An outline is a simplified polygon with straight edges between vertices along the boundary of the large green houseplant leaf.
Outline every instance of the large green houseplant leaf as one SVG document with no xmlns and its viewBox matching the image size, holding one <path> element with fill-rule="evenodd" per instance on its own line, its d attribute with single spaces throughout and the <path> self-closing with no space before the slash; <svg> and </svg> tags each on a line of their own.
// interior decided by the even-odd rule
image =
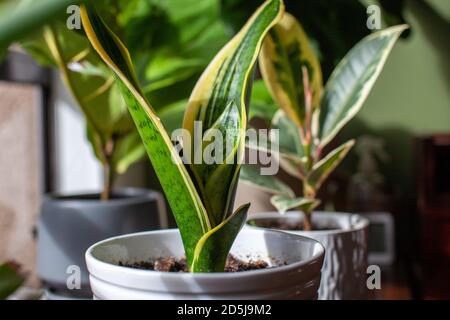
<svg viewBox="0 0 450 320">
<path fill-rule="evenodd" d="M 212 164 L 207 168 L 203 165 L 191 165 L 189 169 L 183 162 L 156 113 L 145 97 L 137 79 L 128 51 L 117 36 L 110 30 L 92 8 L 82 8 L 82 18 L 85 31 L 93 47 L 114 73 L 156 173 L 160 181 L 173 212 L 182 237 L 189 269 L 194 272 L 223 271 L 226 257 L 235 237 L 245 221 L 248 205 L 231 213 L 234 196 L 234 191 L 239 173 L 244 137 L 241 133 L 245 129 L 247 121 L 246 94 L 252 81 L 251 71 L 255 63 L 264 37 L 268 31 L 281 17 L 284 7 L 280 0 L 265 1 L 236 36 L 222 48 L 204 72 L 193 91 L 186 112 L 183 125 L 189 132 L 193 131 L 194 121 L 201 120 L 204 130 L 215 128 L 222 132 L 231 127 L 233 133 L 231 139 L 234 144 L 233 153 L 225 155 L 238 160 L 233 164 Z M 217 194 L 211 195 L 206 188 L 211 183 L 216 183 Z M 201 143 L 201 149 L 208 147 Z"/>
<path fill-rule="evenodd" d="M 19 7 L 20 8 L 12 7 L 4 10 L 0 15 L 0 51 L 5 50 L 14 41 L 23 37 L 45 24 L 54 17 L 62 12 L 65 12 L 68 6 L 82 2 L 84 0 L 42 0 L 25 3 L 27 4 Z"/>
<path fill-rule="evenodd" d="M 58 69 L 65 84 L 84 116 L 86 123 L 87 136 L 91 144 L 94 154 L 101 163 L 104 170 L 104 183 L 101 198 L 106 201 L 110 198 L 115 175 L 125 173 L 129 166 L 145 156 L 145 149 L 139 141 L 139 137 L 129 114 L 118 86 L 115 82 L 113 74 L 98 56 L 90 47 L 89 42 L 85 36 L 78 32 L 69 30 L 60 20 L 44 27 L 42 31 L 30 36 L 22 41 L 22 46 L 39 62 Z"/>
</svg>

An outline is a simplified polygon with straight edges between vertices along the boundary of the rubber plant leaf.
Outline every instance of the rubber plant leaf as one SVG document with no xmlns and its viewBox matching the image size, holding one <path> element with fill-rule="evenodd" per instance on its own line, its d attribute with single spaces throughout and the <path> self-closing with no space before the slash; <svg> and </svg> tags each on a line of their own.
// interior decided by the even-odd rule
<svg viewBox="0 0 450 320">
<path fill-rule="evenodd" d="M 272 95 L 280 107 L 285 111 L 288 116 L 298 127 L 302 127 L 305 119 L 305 102 L 302 69 L 302 65 L 307 68 L 310 78 L 313 94 L 313 106 L 318 107 L 322 91 L 322 74 L 319 61 L 305 32 L 299 23 L 292 15 L 285 13 L 283 19 L 270 31 L 269 35 L 264 41 L 259 60 L 262 75 Z"/>
<path fill-rule="evenodd" d="M 279 129 L 279 143 L 280 151 L 284 153 L 291 154 L 295 155 L 301 158 L 305 155 L 303 146 L 299 134 L 299 128 L 286 114 L 283 110 L 279 110 L 275 115 L 272 120 L 272 129 Z"/>
<path fill-rule="evenodd" d="M 350 140 L 332 151 L 325 157 L 315 164 L 312 169 L 307 178 L 307 184 L 313 188 L 314 190 L 318 190 L 322 184 L 336 167 L 340 164 L 352 147 L 354 146 L 355 142 L 354 140 Z"/>
<path fill-rule="evenodd" d="M 320 204 L 320 201 L 315 199 L 309 199 L 300 197 L 295 199 L 283 196 L 284 195 L 276 195 L 271 198 L 271 203 L 275 206 L 278 211 L 283 214 L 290 210 L 294 209 L 299 210 L 305 212 L 310 212 Z"/>
<path fill-rule="evenodd" d="M 212 165 L 209 170 L 197 171 L 191 166 L 192 179 L 153 109 L 144 96 L 136 78 L 128 51 L 119 40 L 107 27 L 96 13 L 83 7 L 82 18 L 86 33 L 97 52 L 116 74 L 127 104 L 138 129 L 173 212 L 182 237 L 188 264 L 191 271 L 200 272 L 223 271 L 227 254 L 223 248 L 230 248 L 246 217 L 246 210 L 238 210 L 233 214 L 226 214 L 231 210 L 234 190 L 240 167 L 238 161 L 230 166 Z M 272 0 L 263 4 L 244 27 L 216 56 L 205 71 L 193 91 L 184 120 L 184 126 L 194 129 L 194 121 L 201 121 L 206 135 L 209 129 L 225 130 L 228 125 L 233 133 L 230 139 L 236 143 L 232 153 L 225 156 L 235 156 L 237 161 L 241 156 L 240 148 L 243 144 L 244 135 L 237 133 L 246 126 L 245 94 L 248 88 L 250 72 L 256 60 L 264 36 L 281 16 L 283 8 L 281 0 Z M 205 191 L 211 184 L 214 180 L 224 192 L 211 201 Z M 199 172 L 204 173 L 211 179 L 198 180 Z M 216 199 L 221 199 L 223 208 L 216 207 Z M 210 207 L 219 208 L 214 212 L 206 211 Z M 208 244 L 221 242 L 218 248 Z M 199 114 L 208 114 L 201 118 Z"/>
<path fill-rule="evenodd" d="M 183 123 L 183 128 L 191 133 L 192 145 L 194 145 L 195 131 L 195 122 L 202 123 L 202 134 L 213 127 L 226 108 L 233 102 L 236 106 L 238 111 L 240 131 L 245 132 L 247 121 L 247 100 L 252 81 L 252 70 L 257 58 L 264 38 L 267 33 L 281 18 L 283 11 L 283 3 L 279 0 L 274 0 L 263 3 L 233 39 L 228 42 L 212 61 L 200 78 L 191 95 Z M 195 179 L 196 184 L 199 188 L 201 196 L 210 215 L 212 223 L 216 225 L 231 213 L 234 194 L 238 178 L 240 165 L 244 152 L 244 142 L 245 136 L 241 134 L 229 154 L 225 154 L 224 158 L 231 160 L 226 163 L 212 167 L 207 164 L 194 161 L 195 156 L 202 153 L 204 145 L 201 150 L 192 150 L 192 159 L 190 167 Z"/>
<path fill-rule="evenodd" d="M 128 51 L 120 41 L 103 22 L 101 18 L 94 11 L 83 6 L 81 12 L 84 29 L 93 47 L 104 61 L 114 72 L 117 78 L 117 83 L 121 89 L 129 110 L 137 127 L 149 157 L 174 214 L 179 227 L 185 250 L 188 266 L 192 263 L 196 244 L 205 233 L 211 230 L 211 225 L 206 211 L 184 164 L 172 145 L 171 141 L 155 112 L 144 96 L 137 81 Z"/>
<path fill-rule="evenodd" d="M 400 25 L 376 32 L 364 38 L 346 55 L 333 72 L 325 87 L 320 109 L 320 144 L 322 148 L 333 139 L 336 135 L 359 111 L 365 101 L 380 73 L 395 43 L 403 31 L 409 27 L 406 25 Z"/>
<path fill-rule="evenodd" d="M 261 175 L 257 168 L 252 165 L 243 165 L 241 169 L 240 180 L 241 181 L 250 185 L 271 193 L 283 195 L 287 197 L 294 198 L 295 194 L 291 188 L 275 176 L 271 175 Z"/>
</svg>

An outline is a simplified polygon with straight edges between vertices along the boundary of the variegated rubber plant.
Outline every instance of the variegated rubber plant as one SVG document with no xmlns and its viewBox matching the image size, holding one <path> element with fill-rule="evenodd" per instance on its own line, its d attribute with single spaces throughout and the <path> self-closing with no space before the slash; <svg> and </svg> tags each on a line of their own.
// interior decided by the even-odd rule
<svg viewBox="0 0 450 320">
<path fill-rule="evenodd" d="M 300 24 L 292 15 L 285 13 L 283 18 L 269 33 L 264 41 L 259 60 L 262 75 L 267 88 L 279 109 L 271 120 L 272 128 L 279 129 L 279 140 L 250 142 L 247 147 L 266 151 L 268 143 L 278 144 L 279 153 L 277 157 L 282 168 L 288 173 L 296 177 L 301 181 L 303 193 L 302 197 L 296 197 L 292 189 L 274 176 L 260 176 L 256 169 L 250 166 L 243 166 L 241 179 L 253 185 L 261 187 L 274 194 L 270 202 L 282 213 L 292 209 L 303 211 L 305 215 L 304 230 L 312 230 L 311 217 L 313 211 L 321 202 L 315 197 L 324 181 L 343 159 L 355 143 L 352 139 L 326 154 L 322 151 L 337 134 L 360 110 L 380 73 L 397 39 L 407 26 L 403 25 L 392 27 L 372 34 L 363 39 L 346 55 L 333 72 L 324 88 L 322 84 L 322 74 L 319 61 L 307 36 Z"/>
<path fill-rule="evenodd" d="M 184 164 L 181 157 L 149 102 L 145 98 L 137 81 L 128 51 L 119 39 L 105 24 L 99 15 L 89 5 L 81 10 L 84 29 L 93 47 L 115 74 L 116 79 L 140 134 L 150 159 L 174 214 L 183 242 L 189 270 L 193 272 L 223 272 L 227 257 L 235 238 L 245 221 L 249 204 L 245 205 L 233 212 L 234 195 L 240 169 L 240 160 L 243 155 L 242 146 L 244 142 L 243 132 L 247 122 L 247 95 L 252 83 L 252 70 L 258 56 L 265 35 L 281 19 L 284 9 L 282 0 L 271 0 L 265 2 L 253 15 L 237 35 L 219 52 L 206 69 L 192 92 L 185 114 L 183 127 L 192 133 L 195 121 L 202 121 L 203 133 L 208 134 L 208 130 L 213 128 L 227 132 L 227 141 L 233 141 L 234 147 L 225 157 L 235 159 L 234 164 Z"/>
</svg>

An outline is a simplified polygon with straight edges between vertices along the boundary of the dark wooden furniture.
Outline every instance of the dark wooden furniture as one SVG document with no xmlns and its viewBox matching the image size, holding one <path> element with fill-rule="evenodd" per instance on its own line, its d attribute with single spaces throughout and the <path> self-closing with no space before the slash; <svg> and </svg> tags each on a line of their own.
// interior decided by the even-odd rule
<svg viewBox="0 0 450 320">
<path fill-rule="evenodd" d="M 450 134 L 438 134 L 434 135 L 418 138 L 417 145 L 418 164 L 417 168 L 418 184 L 417 182 L 418 192 L 417 204 L 420 217 L 421 247 L 423 269 L 422 274 L 422 293 L 424 298 L 436 299 L 443 298 L 450 298 Z"/>
</svg>

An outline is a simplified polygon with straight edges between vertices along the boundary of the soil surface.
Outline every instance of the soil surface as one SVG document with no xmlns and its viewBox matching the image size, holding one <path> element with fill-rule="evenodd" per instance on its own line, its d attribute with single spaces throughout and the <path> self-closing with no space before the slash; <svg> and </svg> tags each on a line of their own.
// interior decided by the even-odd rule
<svg viewBox="0 0 450 320">
<path fill-rule="evenodd" d="M 150 261 L 146 261 L 136 262 L 132 264 L 121 262 L 120 261 L 118 265 L 132 268 L 165 272 L 188 272 L 187 264 L 185 258 L 179 259 L 172 257 L 163 257 L 155 260 Z M 253 270 L 266 269 L 271 268 L 266 261 L 261 260 L 249 261 L 250 262 L 243 261 L 231 255 L 230 255 L 227 260 L 225 268 L 225 272 L 240 272 Z M 278 265 L 282 265 L 286 263 L 281 263 Z"/>
<path fill-rule="evenodd" d="M 249 224 L 254 226 L 266 228 L 271 229 L 275 229 L 289 231 L 293 231 L 304 230 L 303 223 L 300 221 L 288 221 L 284 219 L 262 219 L 257 221 L 255 220 L 249 220 Z M 311 231 L 324 231 L 337 230 L 338 228 L 318 226 L 313 223 L 312 228 L 314 229 Z"/>
</svg>

